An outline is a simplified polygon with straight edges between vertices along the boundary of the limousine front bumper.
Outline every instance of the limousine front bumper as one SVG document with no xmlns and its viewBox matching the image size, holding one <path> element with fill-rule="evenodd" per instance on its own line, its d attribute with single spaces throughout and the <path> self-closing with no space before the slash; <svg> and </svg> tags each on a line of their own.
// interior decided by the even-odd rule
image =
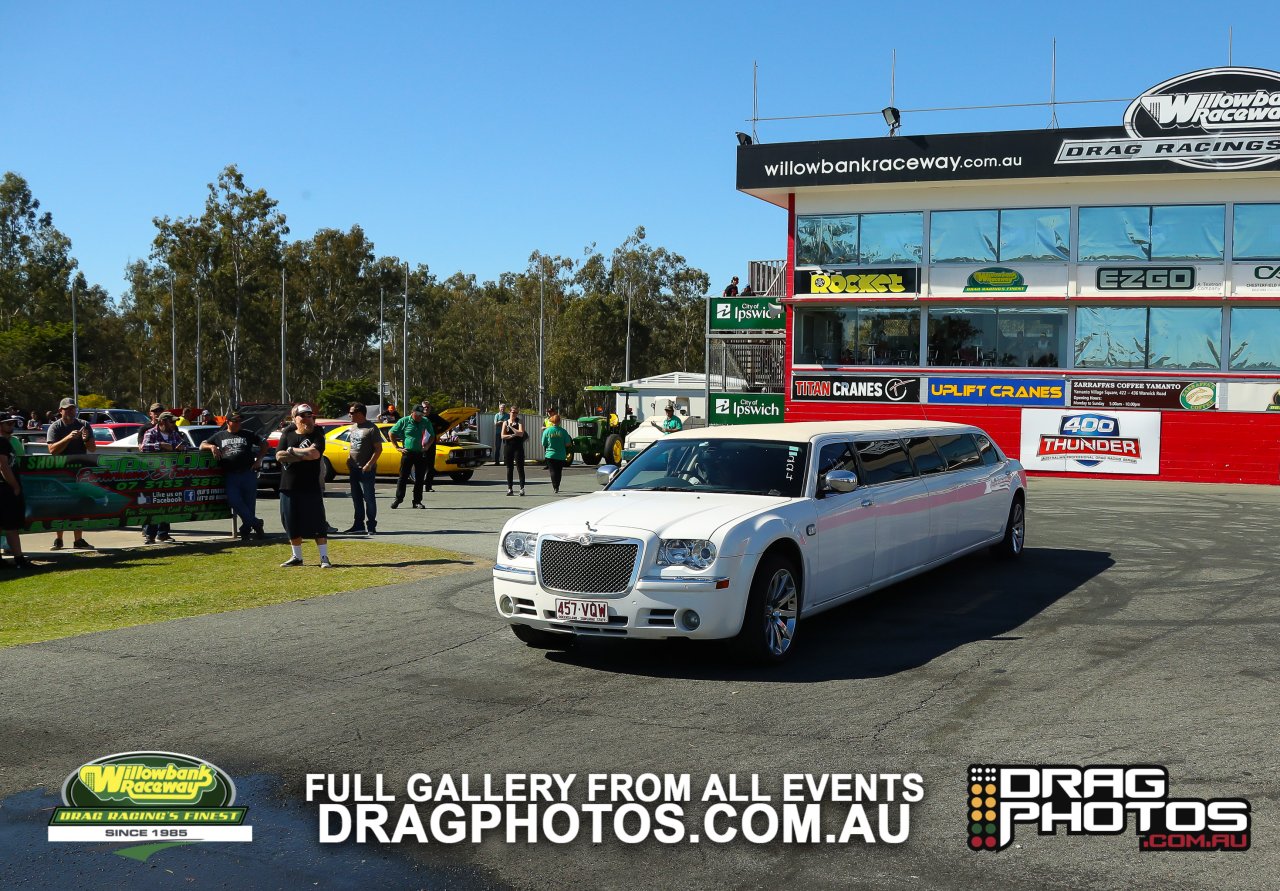
<svg viewBox="0 0 1280 891">
<path fill-rule="evenodd" d="M 523 624 L 541 630 L 595 637 L 650 639 L 684 638 L 693 639 L 719 639 L 735 636 L 740 629 L 756 556 L 719 558 L 711 568 L 697 573 L 681 567 L 648 567 L 647 573 L 639 576 L 627 591 L 617 594 L 583 594 L 550 590 L 541 585 L 534 567 L 501 562 L 493 570 L 495 604 L 500 614 L 514 624 Z M 559 618 L 558 600 L 606 604 L 607 622 Z"/>
</svg>

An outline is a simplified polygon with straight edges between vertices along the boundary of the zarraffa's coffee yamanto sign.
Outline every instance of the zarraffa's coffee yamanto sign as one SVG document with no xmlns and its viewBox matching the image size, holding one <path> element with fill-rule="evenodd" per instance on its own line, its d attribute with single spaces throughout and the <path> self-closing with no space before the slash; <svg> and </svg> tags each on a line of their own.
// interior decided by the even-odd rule
<svg viewBox="0 0 1280 891">
<path fill-rule="evenodd" d="M 1150 174 L 1280 168 L 1280 72 L 1250 67 L 1222 67 L 1186 73 L 1157 84 L 1136 97 L 1126 109 L 1121 126 L 893 137 L 739 146 L 737 158 L 737 188 L 744 190 L 925 181 L 948 181 L 1117 174 Z"/>
</svg>

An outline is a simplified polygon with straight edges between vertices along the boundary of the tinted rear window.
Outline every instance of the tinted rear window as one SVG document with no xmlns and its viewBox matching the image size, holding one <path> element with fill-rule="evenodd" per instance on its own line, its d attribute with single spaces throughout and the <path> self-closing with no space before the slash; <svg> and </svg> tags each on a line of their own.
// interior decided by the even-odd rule
<svg viewBox="0 0 1280 891">
<path fill-rule="evenodd" d="M 900 440 L 892 439 L 856 443 L 859 460 L 863 469 L 859 479 L 870 485 L 912 478 L 914 473 L 909 457 Z"/>
<path fill-rule="evenodd" d="M 909 439 L 907 443 L 910 455 L 915 464 L 917 472 L 921 475 L 943 472 L 946 463 L 929 437 L 917 437 Z"/>
<path fill-rule="evenodd" d="M 982 463 L 987 466 L 993 466 L 999 462 L 999 456 L 993 444 L 989 438 L 981 434 L 975 434 L 975 439 L 977 443 Z"/>
<path fill-rule="evenodd" d="M 981 462 L 976 445 L 970 433 L 938 436 L 933 437 L 934 442 L 945 459 L 950 470 L 957 470 L 980 466 Z"/>
</svg>

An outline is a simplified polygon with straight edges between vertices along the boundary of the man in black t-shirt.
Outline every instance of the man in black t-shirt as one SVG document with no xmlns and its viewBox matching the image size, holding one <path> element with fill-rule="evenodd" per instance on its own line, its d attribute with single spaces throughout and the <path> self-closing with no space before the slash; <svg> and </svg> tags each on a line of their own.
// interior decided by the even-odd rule
<svg viewBox="0 0 1280 891">
<path fill-rule="evenodd" d="M 281 464 L 280 505 L 282 523 L 290 539 L 292 555 L 281 567 L 303 566 L 302 538 L 315 538 L 319 551 L 321 568 L 330 568 L 327 543 L 328 525 L 323 502 L 322 458 L 324 449 L 324 433 L 315 427 L 313 410 L 310 405 L 303 403 L 293 407 L 294 426 L 281 432 L 276 459 Z"/>
<path fill-rule="evenodd" d="M 59 407 L 59 418 L 50 425 L 47 431 L 47 441 L 50 454 L 64 456 L 83 455 L 89 452 L 96 452 L 96 445 L 91 426 L 77 417 L 78 408 L 74 400 L 68 397 L 61 400 Z M 93 549 L 85 539 L 80 529 L 73 529 L 73 547 L 80 549 Z M 55 534 L 55 540 L 51 546 L 52 551 L 64 548 L 63 531 L 59 530 Z"/>
<path fill-rule="evenodd" d="M 239 538 L 247 541 L 250 536 L 261 539 L 265 536 L 262 522 L 256 515 L 257 471 L 261 465 L 263 439 L 255 433 L 241 428 L 242 416 L 237 410 L 227 414 L 226 428 L 214 434 L 201 444 L 201 449 L 215 455 L 224 471 L 227 495 L 233 514 L 240 517 Z"/>
</svg>

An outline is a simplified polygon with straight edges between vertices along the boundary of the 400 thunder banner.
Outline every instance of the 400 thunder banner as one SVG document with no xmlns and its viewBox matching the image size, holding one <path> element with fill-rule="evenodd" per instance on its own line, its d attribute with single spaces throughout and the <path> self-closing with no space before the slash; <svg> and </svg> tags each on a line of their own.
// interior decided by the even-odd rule
<svg viewBox="0 0 1280 891">
<path fill-rule="evenodd" d="M 224 475 L 213 455 L 203 452 L 161 454 L 87 455 L 62 456 L 32 455 L 16 459 L 25 497 L 25 530 L 39 532 L 73 529 L 108 529 L 162 522 L 173 523 L 225 519 L 231 516 L 226 496 Z"/>
</svg>

